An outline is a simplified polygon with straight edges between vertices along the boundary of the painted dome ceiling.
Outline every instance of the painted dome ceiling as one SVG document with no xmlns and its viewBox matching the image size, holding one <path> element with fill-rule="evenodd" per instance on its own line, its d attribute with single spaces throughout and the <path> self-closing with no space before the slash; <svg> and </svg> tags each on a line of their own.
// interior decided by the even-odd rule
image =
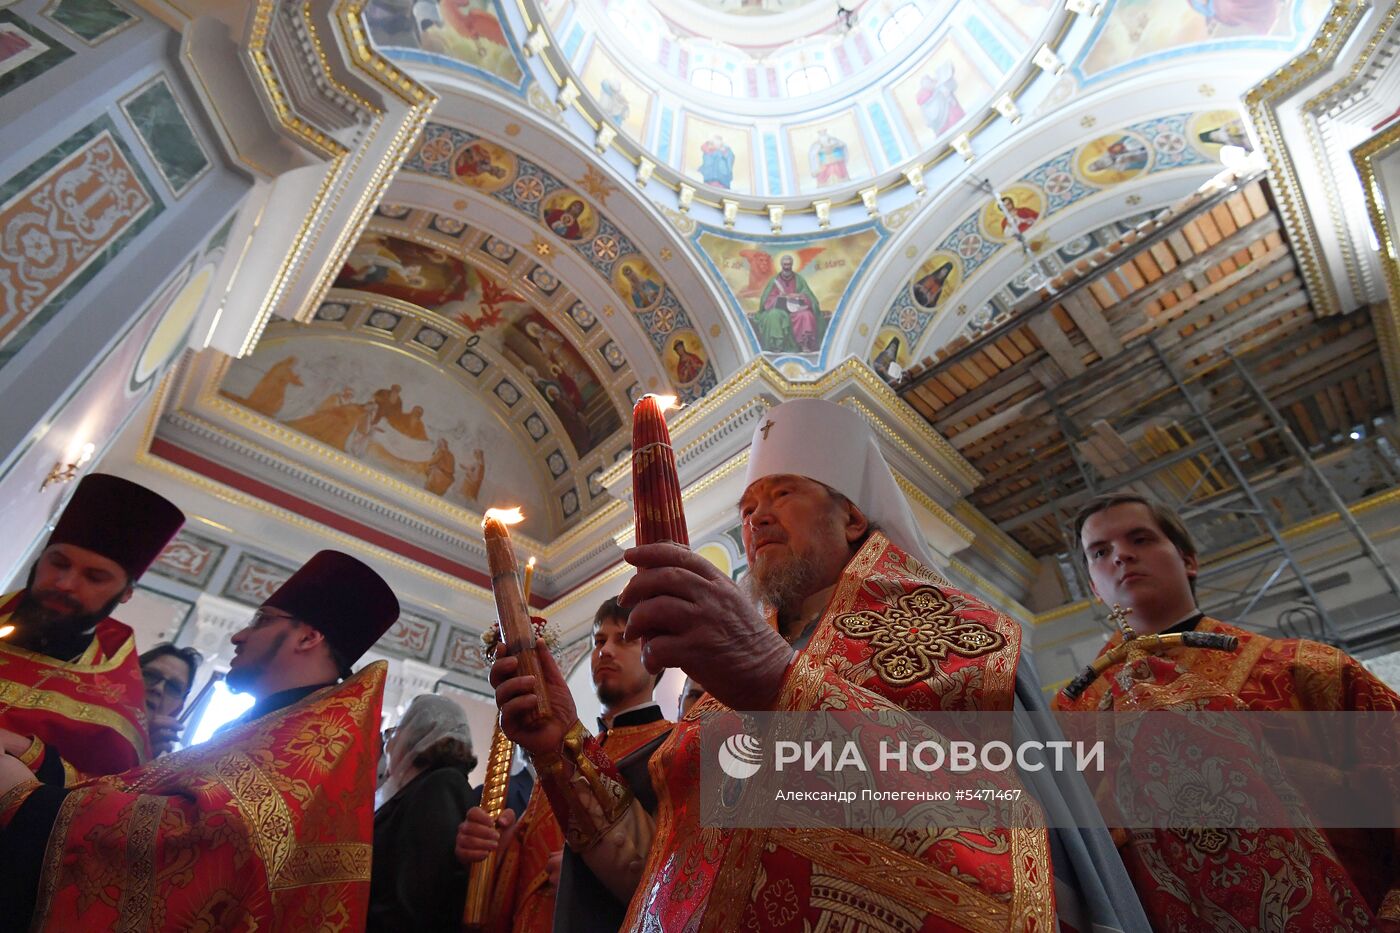
<svg viewBox="0 0 1400 933">
<path fill-rule="evenodd" d="M 541 11 L 560 45 L 563 63 L 578 86 L 597 105 L 598 113 L 656 163 L 714 195 L 772 199 L 834 195 L 838 198 L 973 129 L 992 102 L 1024 82 L 1026 64 L 1070 17 L 1055 0 L 888 0 L 844 5 L 776 2 L 697 3 L 690 0 L 586 0 L 543 5 Z"/>
<path fill-rule="evenodd" d="M 1051 276 L 1136 219 L 1183 196 L 1219 172 L 1222 147 L 1250 144 L 1237 96 L 1308 41 L 1324 10 L 1323 0 L 1218 0 L 1207 12 L 1158 0 L 1112 0 L 1104 6 L 1046 0 L 846 0 L 852 22 L 838 22 L 834 3 L 787 0 L 371 1 L 364 12 L 369 34 L 388 57 L 441 98 L 320 304 L 306 320 L 271 323 L 253 353 L 200 377 L 202 416 L 305 465 L 309 490 L 353 486 L 370 525 L 393 512 L 429 538 L 466 525 L 488 505 L 524 505 L 527 535 L 545 544 L 565 537 L 600 568 L 615 542 L 589 540 L 592 518 L 621 508 L 601 482 L 629 446 L 629 407 L 642 392 L 663 391 L 694 401 L 761 354 L 793 378 L 812 378 L 856 354 L 886 373 L 995 324 Z"/>
</svg>

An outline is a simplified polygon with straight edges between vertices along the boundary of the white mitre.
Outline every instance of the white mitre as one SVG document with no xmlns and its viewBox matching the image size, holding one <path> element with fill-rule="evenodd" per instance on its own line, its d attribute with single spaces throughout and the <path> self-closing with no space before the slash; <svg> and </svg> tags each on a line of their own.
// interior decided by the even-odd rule
<svg viewBox="0 0 1400 933">
<path fill-rule="evenodd" d="M 872 430 L 856 411 L 822 399 L 795 399 L 770 409 L 754 432 L 744 489 L 757 480 L 771 475 L 799 475 L 825 484 L 850 499 L 895 545 L 930 568 L 937 566 L 911 509 L 882 454 Z"/>
</svg>

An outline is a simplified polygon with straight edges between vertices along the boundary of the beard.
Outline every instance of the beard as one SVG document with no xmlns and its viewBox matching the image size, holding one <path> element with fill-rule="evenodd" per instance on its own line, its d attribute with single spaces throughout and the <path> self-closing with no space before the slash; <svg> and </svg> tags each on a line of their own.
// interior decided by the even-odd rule
<svg viewBox="0 0 1400 933">
<path fill-rule="evenodd" d="M 781 559 L 757 560 L 751 569 L 748 581 L 751 596 L 762 605 L 776 612 L 780 631 L 785 631 L 790 624 L 799 618 L 803 600 L 818 589 L 820 571 L 815 561 L 802 553 L 792 553 Z"/>
<path fill-rule="evenodd" d="M 89 633 L 121 603 L 123 592 L 119 592 L 96 612 L 83 612 L 81 604 L 69 597 L 50 591 L 36 591 L 32 588 L 38 566 L 31 569 L 23 596 L 13 612 L 18 631 L 13 643 L 29 650 L 45 653 L 45 647 L 81 637 Z M 43 604 L 45 600 L 62 600 L 63 606 L 57 610 Z"/>
<path fill-rule="evenodd" d="M 647 684 L 653 683 L 653 676 L 644 670 L 635 682 L 629 685 L 620 683 L 615 680 L 598 685 L 596 689 L 597 696 L 601 704 L 608 709 L 612 709 L 625 700 L 641 692 Z"/>
<path fill-rule="evenodd" d="M 267 669 L 269 661 L 277 656 L 283 644 L 288 636 L 288 632 L 280 632 L 264 652 L 258 658 L 250 658 L 236 668 L 231 668 L 225 678 L 225 683 L 228 689 L 237 693 L 254 693 L 258 682 Z"/>
</svg>

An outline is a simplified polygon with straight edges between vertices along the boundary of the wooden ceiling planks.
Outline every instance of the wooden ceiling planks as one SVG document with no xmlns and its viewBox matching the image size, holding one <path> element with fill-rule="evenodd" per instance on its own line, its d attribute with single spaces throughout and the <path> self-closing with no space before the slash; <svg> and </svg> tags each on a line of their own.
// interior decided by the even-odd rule
<svg viewBox="0 0 1400 933">
<path fill-rule="evenodd" d="M 1241 384 L 1231 375 L 1224 350 L 1248 355 L 1251 370 L 1303 442 L 1321 449 L 1392 408 L 1373 326 L 1366 310 L 1320 321 L 1311 306 L 1263 178 L 1253 178 L 1226 192 L 1199 192 L 1125 235 L 1120 241 L 1079 260 L 1052 283 L 1056 292 L 1035 295 L 990 333 L 960 340 L 909 371 L 895 389 L 982 472 L 983 481 L 969 499 L 1037 557 L 1063 550 L 1061 522 L 1089 493 L 1075 456 L 1096 465 L 1097 479 L 1130 477 L 1138 487 L 1178 496 L 1194 489 L 1196 498 L 1233 494 L 1233 476 L 1218 462 L 1204 432 L 1186 426 L 1191 414 L 1147 341 L 1152 337 L 1208 406 L 1236 406 L 1226 436 L 1249 451 L 1258 468 L 1285 457 L 1287 449 L 1259 415 L 1243 413 Z"/>
</svg>

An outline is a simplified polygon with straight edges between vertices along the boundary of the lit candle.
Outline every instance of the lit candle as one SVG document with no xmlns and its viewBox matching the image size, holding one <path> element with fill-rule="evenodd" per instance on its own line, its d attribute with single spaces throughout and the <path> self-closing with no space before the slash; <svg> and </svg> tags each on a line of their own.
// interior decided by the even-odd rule
<svg viewBox="0 0 1400 933">
<path fill-rule="evenodd" d="M 501 636 L 500 642 L 506 654 L 519 658 L 519 674 L 536 677 L 538 705 L 530 720 L 536 722 L 549 714 L 548 699 L 543 688 L 543 679 L 535 649 L 536 634 L 526 607 L 518 573 L 518 566 L 507 526 L 523 519 L 519 509 L 506 510 L 488 509 L 483 521 L 483 532 Z"/>
<path fill-rule="evenodd" d="M 672 443 L 663 412 L 676 404 L 673 396 L 645 395 L 634 406 L 632 458 L 635 540 L 638 545 L 666 542 L 689 547 L 689 541 Z"/>
<path fill-rule="evenodd" d="M 522 590 L 524 603 L 528 610 L 532 587 L 532 581 L 536 564 L 536 559 L 533 555 L 527 562 L 524 577 L 524 581 Z"/>
</svg>

